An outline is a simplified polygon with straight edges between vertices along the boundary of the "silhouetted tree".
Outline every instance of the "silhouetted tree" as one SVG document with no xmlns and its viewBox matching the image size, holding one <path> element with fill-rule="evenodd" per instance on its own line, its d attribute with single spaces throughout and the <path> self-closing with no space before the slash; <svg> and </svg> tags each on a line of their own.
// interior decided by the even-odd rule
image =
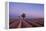
<svg viewBox="0 0 46 31">
<path fill-rule="evenodd" d="M 23 19 L 26 17 L 25 13 L 24 13 L 21 15 Z"/>
</svg>

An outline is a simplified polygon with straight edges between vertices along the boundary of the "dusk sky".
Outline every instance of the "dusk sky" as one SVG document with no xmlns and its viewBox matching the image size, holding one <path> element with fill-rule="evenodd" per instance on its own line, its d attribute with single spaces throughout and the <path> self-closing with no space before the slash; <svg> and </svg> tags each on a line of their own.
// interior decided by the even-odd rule
<svg viewBox="0 0 46 31">
<path fill-rule="evenodd" d="M 31 3 L 33 4 L 29 3 L 20 3 L 10 2 L 9 5 L 9 14 L 11 17 L 15 16 L 19 16 L 23 13 L 25 13 L 27 17 L 41 17 L 39 18 L 44 17 L 44 4 L 35 4 Z"/>
</svg>

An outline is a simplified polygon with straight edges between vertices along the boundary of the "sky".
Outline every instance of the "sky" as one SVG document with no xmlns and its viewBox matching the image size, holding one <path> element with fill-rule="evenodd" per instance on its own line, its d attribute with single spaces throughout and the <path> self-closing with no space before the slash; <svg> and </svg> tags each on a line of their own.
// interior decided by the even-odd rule
<svg viewBox="0 0 46 31">
<path fill-rule="evenodd" d="M 39 18 L 43 18 L 44 16 L 44 4 L 40 4 L 28 3 L 19 3 L 13 2 L 9 2 L 9 16 L 13 17 L 17 16 L 21 16 L 22 13 L 25 13 L 26 15 L 26 17 L 30 17 Z"/>
</svg>

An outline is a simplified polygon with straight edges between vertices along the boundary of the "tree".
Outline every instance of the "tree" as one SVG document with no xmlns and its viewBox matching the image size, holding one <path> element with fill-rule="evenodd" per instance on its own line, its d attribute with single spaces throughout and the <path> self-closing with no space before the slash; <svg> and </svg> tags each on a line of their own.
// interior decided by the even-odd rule
<svg viewBox="0 0 46 31">
<path fill-rule="evenodd" d="M 21 15 L 23 19 L 26 17 L 25 13 L 24 13 Z"/>
</svg>

